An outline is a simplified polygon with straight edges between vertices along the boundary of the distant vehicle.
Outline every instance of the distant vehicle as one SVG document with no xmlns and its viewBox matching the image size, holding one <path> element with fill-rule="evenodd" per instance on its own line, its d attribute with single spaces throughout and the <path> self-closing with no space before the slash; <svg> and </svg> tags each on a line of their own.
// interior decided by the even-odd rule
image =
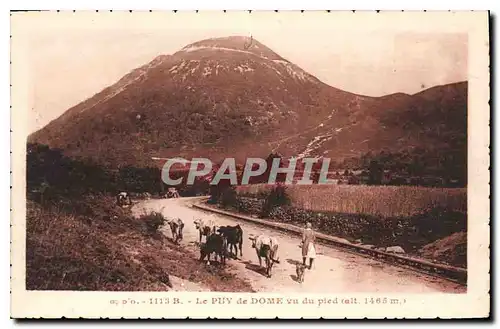
<svg viewBox="0 0 500 329">
<path fill-rule="evenodd" d="M 179 198 L 179 194 L 177 190 L 174 188 L 168 188 L 167 192 L 165 196 L 167 198 Z"/>
<path fill-rule="evenodd" d="M 131 205 L 131 201 L 130 197 L 127 192 L 120 192 L 116 197 L 117 204 L 122 207 Z"/>
</svg>

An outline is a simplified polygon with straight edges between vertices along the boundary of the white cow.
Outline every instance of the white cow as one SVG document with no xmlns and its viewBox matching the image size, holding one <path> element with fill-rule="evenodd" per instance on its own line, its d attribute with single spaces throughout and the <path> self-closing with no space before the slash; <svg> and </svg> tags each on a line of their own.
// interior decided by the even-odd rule
<svg viewBox="0 0 500 329">
<path fill-rule="evenodd" d="M 252 247 L 255 248 L 259 262 L 259 266 L 262 267 L 262 258 L 264 258 L 266 263 L 266 275 L 271 278 L 272 272 L 272 268 L 275 263 L 280 263 L 278 255 L 279 244 L 277 239 L 274 237 L 262 234 L 257 236 L 250 236 L 249 238 L 252 242 Z"/>
<path fill-rule="evenodd" d="M 217 228 L 214 221 L 211 219 L 201 219 L 199 218 L 194 220 L 194 224 L 196 228 L 199 232 L 199 241 L 201 245 L 202 236 L 203 236 L 207 237 L 204 239 L 207 239 L 210 234 L 215 233 Z"/>
</svg>

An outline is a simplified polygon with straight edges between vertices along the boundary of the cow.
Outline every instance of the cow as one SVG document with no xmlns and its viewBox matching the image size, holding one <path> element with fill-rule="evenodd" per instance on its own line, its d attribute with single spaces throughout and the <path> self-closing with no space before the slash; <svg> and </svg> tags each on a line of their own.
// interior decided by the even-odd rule
<svg viewBox="0 0 500 329">
<path fill-rule="evenodd" d="M 238 246 L 240 251 L 240 256 L 243 257 L 242 253 L 243 237 L 243 231 L 240 225 L 234 226 L 223 226 L 218 228 L 217 232 L 221 234 L 226 241 L 228 248 L 228 253 L 232 253 L 234 247 L 234 255 L 237 259 L 238 255 Z"/>
<path fill-rule="evenodd" d="M 179 218 L 174 219 L 168 220 L 168 223 L 170 227 L 172 233 L 172 237 L 175 243 L 179 243 L 183 238 L 183 231 L 184 225 L 183 221 Z"/>
<path fill-rule="evenodd" d="M 199 242 L 201 245 L 202 237 L 203 236 L 205 236 L 207 240 L 209 235 L 216 232 L 215 224 L 212 220 L 202 219 L 195 219 L 194 222 L 195 227 L 199 232 Z"/>
<path fill-rule="evenodd" d="M 127 192 L 120 192 L 116 197 L 117 204 L 122 207 L 123 206 L 127 205 L 131 205 L 131 202 L 130 197 Z"/>
<path fill-rule="evenodd" d="M 252 242 L 252 246 L 256 251 L 259 262 L 259 266 L 262 267 L 262 258 L 264 258 L 266 263 L 266 275 L 270 278 L 272 274 L 272 268 L 275 263 L 280 263 L 278 256 L 278 249 L 279 245 L 277 239 L 274 237 L 261 234 L 262 235 L 256 236 L 250 236 L 249 238 Z"/>
<path fill-rule="evenodd" d="M 215 260 L 217 260 L 217 256 L 219 257 L 221 264 L 225 265 L 226 259 L 227 247 L 225 243 L 225 239 L 219 234 L 214 233 L 210 233 L 207 237 L 205 243 L 201 245 L 200 250 L 200 261 L 203 261 L 207 257 L 208 264 L 210 264 L 210 255 L 215 252 Z"/>
</svg>

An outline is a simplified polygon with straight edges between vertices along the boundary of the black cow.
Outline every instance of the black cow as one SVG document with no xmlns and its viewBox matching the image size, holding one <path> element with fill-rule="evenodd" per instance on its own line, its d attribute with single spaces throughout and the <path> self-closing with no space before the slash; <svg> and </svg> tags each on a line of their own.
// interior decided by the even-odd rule
<svg viewBox="0 0 500 329">
<path fill-rule="evenodd" d="M 223 226 L 218 229 L 218 231 L 221 235 L 226 241 L 229 253 L 232 253 L 234 247 L 234 255 L 237 259 L 238 253 L 238 246 L 240 251 L 240 255 L 242 258 L 243 231 L 240 225 L 234 226 Z"/>
<path fill-rule="evenodd" d="M 219 256 L 220 261 L 224 266 L 226 262 L 226 257 L 227 249 L 226 245 L 225 240 L 221 235 L 212 233 L 206 238 L 206 243 L 201 245 L 200 250 L 200 261 L 203 261 L 207 257 L 208 262 L 210 265 L 210 255 L 215 252 L 215 260 L 217 260 L 217 256 Z"/>
</svg>

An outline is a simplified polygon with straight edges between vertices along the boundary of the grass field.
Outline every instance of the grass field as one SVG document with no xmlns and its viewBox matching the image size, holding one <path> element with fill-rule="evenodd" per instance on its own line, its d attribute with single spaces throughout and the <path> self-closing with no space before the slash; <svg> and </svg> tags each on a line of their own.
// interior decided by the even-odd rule
<svg viewBox="0 0 500 329">
<path fill-rule="evenodd" d="M 56 204 L 44 207 L 37 203 L 28 200 L 27 207 L 26 286 L 28 290 L 83 290 L 106 291 L 164 291 L 180 288 L 172 285 L 170 278 L 174 276 L 198 284 L 211 290 L 253 292 L 251 286 L 246 282 L 221 268 L 211 269 L 198 261 L 198 255 L 190 253 L 161 234 L 155 236 L 148 233 L 141 218 L 133 218 L 128 210 L 116 206 L 113 197 L 100 196 L 96 197 L 85 196 L 78 199 L 61 199 Z"/>
<path fill-rule="evenodd" d="M 427 212 L 432 209 L 440 208 L 441 209 L 467 213 L 467 188 L 433 188 L 409 186 L 374 186 L 352 185 L 316 185 L 293 185 L 287 186 L 287 192 L 291 199 L 292 206 L 313 211 L 371 215 L 379 217 L 408 217 Z M 240 195 L 258 197 L 259 194 L 272 190 L 272 185 L 262 184 L 239 186 L 236 192 Z"/>
</svg>

